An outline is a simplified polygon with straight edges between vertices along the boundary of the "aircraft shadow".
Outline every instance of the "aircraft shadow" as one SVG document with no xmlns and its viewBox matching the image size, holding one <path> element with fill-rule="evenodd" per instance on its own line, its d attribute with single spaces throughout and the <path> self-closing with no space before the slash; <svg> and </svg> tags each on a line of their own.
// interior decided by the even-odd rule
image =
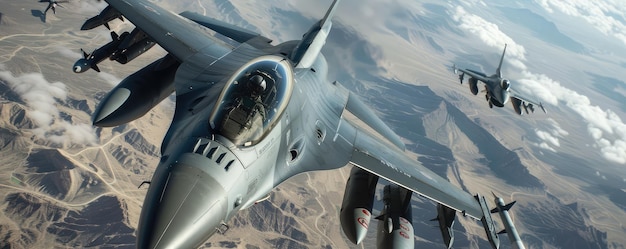
<svg viewBox="0 0 626 249">
<path fill-rule="evenodd" d="M 32 8 L 31 13 L 34 17 L 39 17 L 42 22 L 45 23 L 46 21 L 46 16 L 42 11 L 33 9 Z"/>
</svg>

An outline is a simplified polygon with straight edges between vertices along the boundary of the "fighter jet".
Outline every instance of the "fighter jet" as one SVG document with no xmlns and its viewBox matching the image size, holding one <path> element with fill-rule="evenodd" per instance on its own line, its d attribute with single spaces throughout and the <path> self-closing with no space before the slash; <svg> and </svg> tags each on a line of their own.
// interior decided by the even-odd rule
<svg viewBox="0 0 626 249">
<path fill-rule="evenodd" d="M 56 7 L 60 7 L 65 8 L 59 3 L 66 3 L 70 1 L 65 1 L 47 0 L 41 0 L 38 2 L 47 2 L 48 4 L 47 8 L 45 9 L 44 14 L 45 15 L 49 9 L 52 9 L 53 13 L 56 14 Z"/>
<path fill-rule="evenodd" d="M 271 40 L 261 35 L 215 19 L 189 12 L 174 14 L 147 0 L 106 0 L 112 8 L 118 11 L 149 39 L 159 44 L 168 54 L 127 77 L 100 102 L 93 115 L 93 124 L 102 127 L 118 126 L 138 119 L 174 91 L 176 95 L 175 115 L 161 145 L 161 158 L 150 181 L 141 211 L 137 233 L 137 248 L 196 248 L 213 235 L 227 231 L 229 220 L 239 211 L 267 199 L 273 188 L 294 175 L 309 171 L 337 169 L 350 164 L 355 166 L 347 183 L 340 214 L 342 228 L 351 242 L 360 243 L 365 236 L 372 216 L 372 205 L 378 179 L 382 178 L 392 182 L 384 190 L 385 209 L 378 215 L 379 248 L 413 248 L 414 237 L 410 204 L 411 194 L 415 192 L 466 216 L 482 220 L 492 246 L 497 247 L 498 237 L 484 197 L 467 193 L 405 154 L 403 141 L 355 95 L 338 82 L 326 79 L 329 66 L 321 51 L 332 26 L 332 19 L 340 1 L 334 0 L 326 14 L 303 35 L 302 39 L 273 45 Z M 130 35 L 125 43 L 142 51 L 150 48 Z M 218 33 L 236 42 L 224 42 L 212 35 Z M 451 224 L 452 215 L 442 214 L 447 220 L 441 224 Z"/>
<path fill-rule="evenodd" d="M 534 106 L 537 105 L 546 113 L 546 111 L 541 102 L 532 101 L 516 92 L 511 87 L 511 82 L 507 79 L 503 78 L 501 74 L 501 68 L 507 45 L 506 43 L 498 66 L 494 75 L 488 76 L 484 73 L 475 71 L 471 69 L 463 69 L 457 68 L 455 64 L 452 67 L 455 73 L 459 75 L 460 84 L 463 84 L 463 79 L 466 74 L 470 76 L 468 80 L 470 90 L 475 96 L 479 92 L 477 83 L 479 81 L 484 83 L 485 91 L 485 96 L 490 108 L 497 107 L 502 107 L 510 100 L 514 109 L 517 114 L 521 115 L 525 112 L 527 114 L 534 111 Z"/>
</svg>

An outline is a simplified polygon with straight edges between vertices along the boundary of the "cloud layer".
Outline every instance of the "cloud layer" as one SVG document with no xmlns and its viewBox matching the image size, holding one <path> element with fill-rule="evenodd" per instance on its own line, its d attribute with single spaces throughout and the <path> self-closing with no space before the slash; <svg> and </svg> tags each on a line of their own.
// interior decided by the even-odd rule
<svg viewBox="0 0 626 249">
<path fill-rule="evenodd" d="M 626 13 L 626 1 L 620 0 L 591 1 L 587 0 L 570 0 L 566 1 L 558 0 L 534 0 L 548 12 L 553 13 L 555 9 L 567 15 L 581 18 L 593 26 L 599 31 L 605 35 L 614 37 L 626 44 L 626 26 L 624 22 L 624 13 Z M 619 20 L 615 17 L 619 17 L 623 20 Z"/>
<path fill-rule="evenodd" d="M 521 78 L 517 80 L 516 90 L 527 96 L 535 96 L 540 101 L 554 105 L 563 104 L 581 116 L 586 123 L 588 132 L 595 141 L 594 146 L 600 150 L 606 160 L 626 165 L 626 125 L 615 112 L 608 109 L 604 110 L 596 105 L 592 105 L 588 97 L 564 87 L 558 82 L 543 74 L 530 73 L 525 64 L 525 50 L 522 46 L 514 42 L 512 38 L 500 31 L 497 25 L 489 22 L 478 16 L 467 12 L 463 7 L 458 6 L 453 14 L 453 18 L 460 28 L 478 37 L 486 44 L 495 48 L 501 48 L 503 43 L 508 43 L 510 48 L 507 52 L 507 62 L 521 73 Z M 541 131 L 536 133 L 545 143 L 540 147 L 553 150 L 552 146 L 559 146 L 558 139 L 550 132 Z M 568 135 L 560 132 L 555 134 Z"/>
<path fill-rule="evenodd" d="M 58 82 L 49 82 L 39 73 L 30 73 L 14 76 L 10 71 L 0 71 L 0 79 L 7 82 L 13 91 L 17 93 L 27 105 L 26 115 L 33 121 L 36 128 L 32 130 L 36 137 L 57 144 L 65 146 L 72 145 L 94 145 L 98 141 L 92 126 L 85 124 L 74 124 L 61 118 L 59 109 L 57 108 L 58 102 L 67 100 L 67 90 L 65 84 Z"/>
</svg>

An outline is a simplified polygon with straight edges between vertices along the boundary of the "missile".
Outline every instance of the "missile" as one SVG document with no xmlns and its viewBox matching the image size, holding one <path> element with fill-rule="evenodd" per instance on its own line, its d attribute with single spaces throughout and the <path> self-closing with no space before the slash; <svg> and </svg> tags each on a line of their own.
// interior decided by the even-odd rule
<svg viewBox="0 0 626 249">
<path fill-rule="evenodd" d="M 127 77 L 111 91 L 107 95 L 99 104 L 92 117 L 94 126 L 105 127 L 112 127 L 127 123 L 136 119 L 142 116 L 174 91 L 174 77 L 180 63 L 174 58 L 168 54 L 164 57 L 156 61 Z"/>
<path fill-rule="evenodd" d="M 359 244 L 365 237 L 370 223 L 375 191 L 378 180 L 378 176 L 372 174 L 355 166 L 351 171 L 350 176 L 347 181 L 341 208 L 340 213 L 340 222 L 344 233 L 349 240 L 355 244 Z"/>
<path fill-rule="evenodd" d="M 456 211 L 448 207 L 441 204 L 437 204 L 437 212 L 438 216 L 430 221 L 438 221 L 440 230 L 445 243 L 447 249 L 451 248 L 454 241 L 454 234 L 452 229 L 455 219 L 456 215 Z"/>
<path fill-rule="evenodd" d="M 499 213 L 500 216 L 505 228 L 503 231 L 499 232 L 499 234 L 506 233 L 510 241 L 512 248 L 517 249 L 525 249 L 525 248 L 514 225 L 508 212 L 508 211 L 516 202 L 514 201 L 510 203 L 505 205 L 503 199 L 493 194 L 495 199 L 496 208 L 492 209 L 490 213 Z"/>
<path fill-rule="evenodd" d="M 383 249 L 392 248 L 414 248 L 414 231 L 412 223 L 412 219 L 411 198 L 412 192 L 397 185 L 387 185 L 384 189 L 383 199 L 384 205 L 381 215 L 377 217 L 378 221 L 377 238 L 377 248 Z"/>
<path fill-rule="evenodd" d="M 83 58 L 78 60 L 73 67 L 73 71 L 76 73 L 81 73 L 86 71 L 90 68 L 100 73 L 100 69 L 96 65 L 106 58 L 110 57 L 117 49 L 120 43 L 129 33 L 125 32 L 119 37 L 115 32 L 111 32 L 112 41 L 106 44 L 100 48 L 95 50 L 91 54 L 87 54 L 84 50 L 80 49 L 83 54 Z"/>
<path fill-rule="evenodd" d="M 142 54 L 155 45 L 155 42 L 146 35 L 141 29 L 135 28 L 129 35 L 122 40 L 118 47 L 118 50 L 111 56 L 111 60 L 115 60 L 121 64 L 125 64 Z"/>
<path fill-rule="evenodd" d="M 116 61 L 122 64 L 126 64 L 140 55 L 144 53 L 155 45 L 157 43 L 148 38 L 146 38 L 134 44 L 128 48 L 117 52 L 112 55 L 111 59 Z"/>
<path fill-rule="evenodd" d="M 125 21 L 124 20 L 120 12 L 110 6 L 107 6 L 106 8 L 102 10 L 100 14 L 89 19 L 81 26 L 81 30 L 88 30 L 92 29 L 101 25 L 103 25 L 108 29 L 110 30 L 110 26 L 108 25 L 108 21 L 109 22 L 117 18 L 118 18 L 123 21 Z"/>
</svg>

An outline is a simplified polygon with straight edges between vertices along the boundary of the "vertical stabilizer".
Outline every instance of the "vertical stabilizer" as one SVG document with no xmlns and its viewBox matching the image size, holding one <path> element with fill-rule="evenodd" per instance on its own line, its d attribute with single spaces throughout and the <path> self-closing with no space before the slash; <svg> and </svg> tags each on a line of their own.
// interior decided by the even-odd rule
<svg viewBox="0 0 626 249">
<path fill-rule="evenodd" d="M 500 60 L 497 70 L 496 68 L 496 75 L 499 77 L 501 77 L 501 68 L 503 61 L 504 56 L 506 51 L 507 44 L 506 43 Z"/>
<path fill-rule="evenodd" d="M 301 41 L 294 49 L 290 55 L 290 58 L 296 66 L 298 68 L 309 68 L 317 57 L 326 41 L 326 39 L 330 31 L 332 24 L 331 20 L 338 4 L 339 0 L 334 0 L 323 19 L 313 25 L 304 35 Z"/>
</svg>

